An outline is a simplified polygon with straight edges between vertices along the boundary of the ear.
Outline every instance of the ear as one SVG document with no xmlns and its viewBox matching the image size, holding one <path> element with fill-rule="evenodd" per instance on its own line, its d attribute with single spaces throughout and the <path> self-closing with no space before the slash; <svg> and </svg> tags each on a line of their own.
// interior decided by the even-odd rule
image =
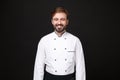
<svg viewBox="0 0 120 80">
<path fill-rule="evenodd" d="M 69 19 L 67 19 L 67 26 L 69 23 Z"/>
<path fill-rule="evenodd" d="M 53 19 L 51 19 L 51 23 L 53 24 Z"/>
</svg>

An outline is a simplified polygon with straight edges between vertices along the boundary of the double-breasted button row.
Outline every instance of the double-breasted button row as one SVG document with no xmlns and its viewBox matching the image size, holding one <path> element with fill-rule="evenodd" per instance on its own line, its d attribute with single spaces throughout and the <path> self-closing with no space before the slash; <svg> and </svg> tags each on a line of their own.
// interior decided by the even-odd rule
<svg viewBox="0 0 120 80">
<path fill-rule="evenodd" d="M 55 72 L 58 72 L 56 69 Z M 64 71 L 67 72 L 67 70 Z"/>
<path fill-rule="evenodd" d="M 67 48 L 63 48 L 66 50 L 67 50 Z M 53 49 L 56 50 L 56 48 Z"/>
<path fill-rule="evenodd" d="M 64 61 L 67 61 L 67 58 L 65 58 Z M 55 48 L 53 48 L 53 50 L 58 50 Z M 67 50 L 66 46 L 64 49 L 65 50 Z M 54 38 L 54 40 L 57 40 L 57 38 Z M 57 59 L 54 59 L 54 61 L 57 61 Z M 58 70 L 55 70 L 55 72 L 58 72 Z M 67 70 L 63 70 L 66 72 L 67 72 Z M 65 41 L 67 38 L 64 38 Z"/>
<path fill-rule="evenodd" d="M 54 61 L 57 61 L 57 59 L 54 59 Z M 66 57 L 64 60 L 67 61 Z"/>
<path fill-rule="evenodd" d="M 67 38 L 64 38 L 65 41 Z M 56 40 L 56 38 L 53 39 Z"/>
</svg>

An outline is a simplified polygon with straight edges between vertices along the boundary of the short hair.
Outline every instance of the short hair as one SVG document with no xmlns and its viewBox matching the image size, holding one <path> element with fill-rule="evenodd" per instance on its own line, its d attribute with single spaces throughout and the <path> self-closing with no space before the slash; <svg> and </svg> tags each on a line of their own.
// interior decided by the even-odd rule
<svg viewBox="0 0 120 80">
<path fill-rule="evenodd" d="M 67 20 L 69 15 L 69 14 L 67 10 L 65 8 L 61 7 L 58 7 L 54 9 L 51 13 L 51 17 L 52 17 L 57 13 L 65 13 L 67 16 Z"/>
</svg>

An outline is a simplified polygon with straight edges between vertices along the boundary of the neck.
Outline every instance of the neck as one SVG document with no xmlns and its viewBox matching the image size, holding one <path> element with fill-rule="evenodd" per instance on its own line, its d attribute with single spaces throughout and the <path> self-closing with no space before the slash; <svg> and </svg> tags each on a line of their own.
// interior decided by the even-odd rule
<svg viewBox="0 0 120 80">
<path fill-rule="evenodd" d="M 63 30 L 65 31 L 59 32 L 55 31 L 55 32 L 58 36 L 59 37 L 63 36 L 61 35 L 67 30 Z"/>
</svg>

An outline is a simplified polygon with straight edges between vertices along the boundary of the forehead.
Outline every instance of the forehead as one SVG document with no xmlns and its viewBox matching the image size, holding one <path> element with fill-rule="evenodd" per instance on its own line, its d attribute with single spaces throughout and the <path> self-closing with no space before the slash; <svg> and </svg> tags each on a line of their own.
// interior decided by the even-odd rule
<svg viewBox="0 0 120 80">
<path fill-rule="evenodd" d="M 54 18 L 67 18 L 67 15 L 65 13 L 61 12 L 62 13 L 55 13 L 53 17 Z"/>
</svg>

